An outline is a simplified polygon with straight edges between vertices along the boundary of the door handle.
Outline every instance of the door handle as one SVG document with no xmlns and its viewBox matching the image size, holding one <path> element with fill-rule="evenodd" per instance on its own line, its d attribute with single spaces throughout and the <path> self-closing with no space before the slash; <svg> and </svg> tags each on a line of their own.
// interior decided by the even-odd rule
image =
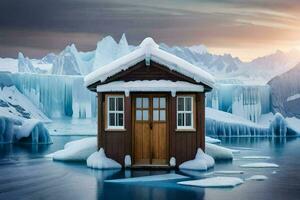
<svg viewBox="0 0 300 200">
<path fill-rule="evenodd" d="M 153 122 L 151 120 L 149 124 L 151 131 L 153 127 Z"/>
</svg>

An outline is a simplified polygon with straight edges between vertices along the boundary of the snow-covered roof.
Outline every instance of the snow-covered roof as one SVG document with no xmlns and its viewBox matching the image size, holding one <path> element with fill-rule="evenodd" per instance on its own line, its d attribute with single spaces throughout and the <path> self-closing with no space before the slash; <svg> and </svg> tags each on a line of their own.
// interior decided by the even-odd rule
<svg viewBox="0 0 300 200">
<path fill-rule="evenodd" d="M 200 83 L 200 82 L 213 88 L 215 81 L 213 76 L 199 67 L 197 67 L 186 61 L 159 48 L 159 44 L 158 46 L 152 38 L 145 38 L 142 42 L 135 50 L 124 56 L 106 65 L 101 67 L 87 75 L 84 79 L 86 87 L 99 81 L 103 82 L 109 77 L 110 77 L 117 73 L 127 69 L 132 66 L 143 60 L 149 61 L 150 60 L 154 61 L 167 67 L 171 70 L 173 70 L 177 72 L 193 79 L 197 82 Z"/>
<path fill-rule="evenodd" d="M 106 84 L 100 85 L 97 86 L 97 92 L 125 92 L 125 95 L 128 96 L 130 92 L 134 92 L 138 91 L 147 92 L 157 91 L 162 92 L 171 92 L 172 96 L 176 96 L 176 92 L 203 92 L 205 88 L 201 85 L 193 84 L 188 82 L 182 81 L 178 81 L 174 82 L 169 80 L 138 80 L 136 81 L 131 81 L 127 82 L 123 81 L 118 81 L 110 82 Z"/>
</svg>

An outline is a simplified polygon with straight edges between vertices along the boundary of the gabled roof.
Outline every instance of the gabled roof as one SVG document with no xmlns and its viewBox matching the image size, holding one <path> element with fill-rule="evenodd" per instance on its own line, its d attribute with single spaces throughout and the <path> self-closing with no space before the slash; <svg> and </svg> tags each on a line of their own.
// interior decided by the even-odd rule
<svg viewBox="0 0 300 200">
<path fill-rule="evenodd" d="M 109 64 L 105 65 L 85 76 L 84 81 L 86 86 L 89 86 L 99 81 L 104 82 L 108 78 L 118 73 L 127 69 L 141 61 L 145 59 L 146 63 L 151 60 L 156 62 L 167 67 L 171 70 L 173 70 L 177 72 L 193 79 L 198 83 L 202 83 L 212 88 L 213 88 L 215 81 L 213 76 L 199 67 L 195 66 L 188 62 L 182 59 L 159 48 L 159 45 L 155 43 L 152 38 L 145 38 L 142 42 L 135 50 L 124 56 L 114 61 Z"/>
</svg>

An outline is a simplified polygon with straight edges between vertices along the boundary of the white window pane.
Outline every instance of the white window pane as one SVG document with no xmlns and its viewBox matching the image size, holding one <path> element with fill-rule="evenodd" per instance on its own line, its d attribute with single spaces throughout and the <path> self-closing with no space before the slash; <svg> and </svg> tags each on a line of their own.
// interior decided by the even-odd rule
<svg viewBox="0 0 300 200">
<path fill-rule="evenodd" d="M 183 113 L 179 113 L 178 116 L 178 120 L 177 118 L 178 122 L 178 126 L 184 126 L 184 114 Z"/>
<path fill-rule="evenodd" d="M 153 110 L 153 119 L 154 121 L 158 121 L 159 119 L 159 111 L 157 110 Z"/>
<path fill-rule="evenodd" d="M 159 98 L 155 97 L 154 99 L 153 97 L 153 106 L 154 108 L 158 108 L 159 106 Z"/>
<path fill-rule="evenodd" d="M 185 111 L 191 111 L 192 107 L 191 109 L 192 102 L 192 98 L 185 98 Z"/>
<path fill-rule="evenodd" d="M 136 120 L 142 120 L 142 111 L 140 110 L 136 110 Z"/>
<path fill-rule="evenodd" d="M 160 98 L 160 108 L 165 108 L 166 104 L 166 98 Z"/>
<path fill-rule="evenodd" d="M 143 108 L 148 108 L 149 106 L 149 98 L 143 98 Z"/>
<path fill-rule="evenodd" d="M 166 117 L 165 110 L 160 110 L 160 121 L 165 121 L 166 119 Z"/>
<path fill-rule="evenodd" d="M 136 98 L 136 108 L 142 108 L 142 98 Z"/>
<path fill-rule="evenodd" d="M 117 126 L 123 126 L 123 113 L 118 113 L 117 116 Z"/>
<path fill-rule="evenodd" d="M 117 110 L 119 111 L 123 111 L 123 98 L 119 98 L 121 97 L 117 98 Z"/>
<path fill-rule="evenodd" d="M 178 106 L 178 111 L 183 111 L 184 109 L 184 98 L 183 97 L 179 97 L 178 100 L 177 104 Z"/>
<path fill-rule="evenodd" d="M 111 111 L 115 111 L 115 98 L 111 97 L 109 99 L 109 110 Z"/>
<path fill-rule="evenodd" d="M 191 118 L 191 113 L 186 113 L 185 117 L 187 118 L 185 119 L 186 125 L 184 126 L 191 126 L 192 118 L 191 120 L 192 116 Z"/>
<path fill-rule="evenodd" d="M 109 113 L 109 126 L 115 126 L 115 113 Z"/>
<path fill-rule="evenodd" d="M 148 110 L 143 110 L 143 121 L 147 121 L 148 119 Z"/>
</svg>

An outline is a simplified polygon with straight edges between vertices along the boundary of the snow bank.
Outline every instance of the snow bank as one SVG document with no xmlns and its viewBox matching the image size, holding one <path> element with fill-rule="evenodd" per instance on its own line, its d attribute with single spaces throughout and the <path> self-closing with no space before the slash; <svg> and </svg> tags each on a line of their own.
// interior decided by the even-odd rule
<svg viewBox="0 0 300 200">
<path fill-rule="evenodd" d="M 258 162 L 260 163 L 252 163 L 240 165 L 240 167 L 247 168 L 278 168 L 279 166 L 279 165 L 272 163 Z"/>
<path fill-rule="evenodd" d="M 206 154 L 199 148 L 198 149 L 194 160 L 190 160 L 185 162 L 180 165 L 179 164 L 179 169 L 186 170 L 206 170 L 214 166 L 215 163 L 213 158 L 210 156 Z"/>
<path fill-rule="evenodd" d="M 245 180 L 253 180 L 262 181 L 267 179 L 269 178 L 263 175 L 254 175 L 250 177 Z"/>
<path fill-rule="evenodd" d="M 111 159 L 106 157 L 105 153 L 103 148 L 99 149 L 101 150 L 95 152 L 88 157 L 87 160 L 87 166 L 91 168 L 100 169 L 118 169 L 123 167 L 117 162 Z"/>
<path fill-rule="evenodd" d="M 36 144 L 51 144 L 52 142 L 51 138 L 48 131 L 45 127 L 43 123 L 38 120 L 29 119 L 27 120 L 22 120 L 8 117 L 0 116 L 0 143 L 5 143 L 22 142 Z"/>
<path fill-rule="evenodd" d="M 211 177 L 213 178 L 208 178 L 204 179 L 187 181 L 178 182 L 178 184 L 185 185 L 203 187 L 222 187 L 220 188 L 227 187 L 234 187 L 243 183 L 244 182 L 242 179 L 234 177 Z"/>
<path fill-rule="evenodd" d="M 95 137 L 90 137 L 86 138 L 70 142 L 66 144 L 65 145 L 63 150 L 61 150 L 54 152 L 52 156 L 53 158 L 53 160 L 68 161 L 86 161 L 86 160 L 91 154 L 97 150 L 97 141 Z"/>
<path fill-rule="evenodd" d="M 214 144 L 207 143 L 205 144 L 205 148 L 206 154 L 207 154 L 211 156 L 216 160 L 232 160 L 233 158 L 233 152 L 235 152 L 236 151 L 228 148 L 227 148 L 219 146 Z"/>
</svg>

